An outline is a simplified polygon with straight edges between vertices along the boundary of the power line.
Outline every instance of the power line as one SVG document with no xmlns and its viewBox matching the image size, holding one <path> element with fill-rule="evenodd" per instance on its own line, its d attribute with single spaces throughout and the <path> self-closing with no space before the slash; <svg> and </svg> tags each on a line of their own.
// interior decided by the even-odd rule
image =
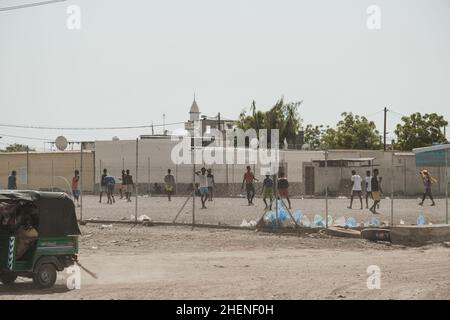
<svg viewBox="0 0 450 320">
<path fill-rule="evenodd" d="M 0 133 L 0 137 L 16 138 L 21 139 L 33 140 L 44 141 L 51 141 L 51 139 L 38 138 L 34 137 L 17 136 L 13 135 L 9 135 Z"/>
<path fill-rule="evenodd" d="M 0 8 L 0 11 L 7 11 L 26 8 L 32 7 L 39 6 L 56 3 L 60 2 L 64 2 L 67 0 L 52 0 L 50 1 L 45 1 L 32 3 L 14 6 L 2 8 Z"/>
<path fill-rule="evenodd" d="M 175 122 L 171 123 L 152 125 L 129 126 L 106 127 L 63 127 L 41 126 L 24 125 L 6 124 L 0 124 L 0 127 L 14 128 L 29 129 L 52 130 L 114 130 L 135 129 L 139 129 L 157 127 L 161 127 L 175 125 L 184 124 L 184 122 Z"/>
<path fill-rule="evenodd" d="M 368 118 L 383 112 L 385 110 L 383 109 L 380 110 L 375 112 L 371 114 L 366 115 L 362 115 L 367 118 Z"/>
<path fill-rule="evenodd" d="M 408 117 L 404 114 L 400 113 L 390 109 L 388 111 L 398 116 L 403 117 Z"/>
</svg>

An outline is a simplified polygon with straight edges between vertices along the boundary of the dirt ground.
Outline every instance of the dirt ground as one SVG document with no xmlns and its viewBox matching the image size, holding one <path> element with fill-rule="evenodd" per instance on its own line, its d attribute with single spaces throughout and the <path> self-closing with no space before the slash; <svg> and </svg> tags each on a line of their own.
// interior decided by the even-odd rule
<svg viewBox="0 0 450 320">
<path fill-rule="evenodd" d="M 29 279 L 19 278 L 16 284 L 10 287 L 0 286 L 0 299 L 450 299 L 450 249 L 440 244 L 418 248 L 409 248 L 368 242 L 364 240 L 336 238 L 317 234 L 307 234 L 300 236 L 279 235 L 245 230 L 191 229 L 187 227 L 148 227 L 116 224 L 111 227 L 103 227 L 99 224 L 89 224 L 82 227 L 83 235 L 80 239 L 80 260 L 84 266 L 98 274 L 98 279 L 93 279 L 83 271 L 81 275 L 81 289 L 69 290 L 66 286 L 66 274 L 60 272 L 56 287 L 46 290 L 36 290 Z M 367 267 L 375 264 L 381 268 L 381 290 L 368 290 L 367 285 Z"/>
</svg>

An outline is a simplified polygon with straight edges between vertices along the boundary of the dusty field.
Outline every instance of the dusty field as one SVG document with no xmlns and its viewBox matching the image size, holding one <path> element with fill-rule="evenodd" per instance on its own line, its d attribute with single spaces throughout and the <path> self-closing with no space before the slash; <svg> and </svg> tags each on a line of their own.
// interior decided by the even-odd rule
<svg viewBox="0 0 450 320">
<path fill-rule="evenodd" d="M 89 224 L 82 228 L 83 235 L 80 242 L 80 261 L 100 276 L 97 281 L 83 272 L 80 290 L 67 290 L 65 283 L 66 274 L 61 273 L 55 288 L 42 291 L 33 288 L 29 279 L 19 278 L 18 283 L 11 287 L 0 286 L 0 299 L 450 299 L 450 282 L 449 273 L 450 249 L 441 245 L 413 248 L 371 243 L 362 240 L 333 238 L 316 234 L 300 236 L 285 236 L 240 230 L 228 230 L 196 229 L 192 231 L 186 227 L 149 227 L 121 225 L 101 229 L 101 225 Z M 381 267 L 381 290 L 368 290 L 366 283 L 368 275 L 365 271 L 370 264 Z"/>
<path fill-rule="evenodd" d="M 245 198 L 217 198 L 212 202 L 207 203 L 208 210 L 200 210 L 200 202 L 197 197 L 196 208 L 196 219 L 197 223 L 214 224 L 225 224 L 239 226 L 244 219 L 257 221 L 264 212 L 264 204 L 262 199 L 255 199 L 255 206 L 249 207 Z M 418 216 L 423 215 L 430 222 L 436 224 L 445 222 L 445 199 L 437 199 L 435 207 L 430 207 L 428 200 L 423 207 L 419 207 L 417 199 L 399 199 L 394 201 L 394 223 L 399 224 L 401 219 L 407 224 L 416 224 Z M 129 219 L 135 215 L 135 198 L 131 204 L 119 199 L 114 205 L 107 205 L 105 198 L 101 204 L 96 196 L 86 196 L 83 203 L 83 219 L 93 218 L 118 220 Z M 155 221 L 168 222 L 173 220 L 185 201 L 186 197 L 174 197 L 170 203 L 163 197 L 138 197 L 138 215 L 147 215 Z M 352 210 L 346 208 L 349 204 L 349 199 L 329 199 L 329 214 L 335 219 L 342 216 L 355 218 L 358 222 L 365 223 L 374 215 L 367 209 L 360 210 L 359 200 L 354 202 Z M 293 211 L 301 210 L 312 221 L 316 213 L 325 217 L 325 199 L 292 199 Z M 391 211 L 391 201 L 385 198 L 381 203 L 380 214 L 376 217 L 381 221 L 390 221 Z M 190 223 L 192 219 L 192 200 L 190 200 L 176 221 Z"/>
</svg>

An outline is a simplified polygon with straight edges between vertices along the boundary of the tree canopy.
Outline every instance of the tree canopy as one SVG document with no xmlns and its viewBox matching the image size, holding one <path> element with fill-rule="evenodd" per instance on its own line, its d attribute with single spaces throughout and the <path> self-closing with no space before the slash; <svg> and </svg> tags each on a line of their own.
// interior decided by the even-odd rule
<svg viewBox="0 0 450 320">
<path fill-rule="evenodd" d="M 314 150 L 319 148 L 323 149 L 364 149 L 375 150 L 380 148 L 380 136 L 378 131 L 374 122 L 369 120 L 365 117 L 345 112 L 341 114 L 342 118 L 337 124 L 336 128 L 326 127 L 326 128 L 322 125 L 307 125 L 305 133 L 305 140 Z"/>
<path fill-rule="evenodd" d="M 30 151 L 34 151 L 34 149 L 30 148 L 28 149 L 28 147 L 28 146 L 21 144 L 15 143 L 8 146 L 3 150 L 0 151 L 3 152 L 26 152 L 27 150 L 27 148 L 29 152 Z"/>
<path fill-rule="evenodd" d="M 444 117 L 435 113 L 421 115 L 423 114 L 418 112 L 410 115 L 402 117 L 402 123 L 396 126 L 395 134 L 397 135 L 397 142 L 395 146 L 397 149 L 405 151 L 421 147 L 429 146 L 436 143 L 448 143 L 443 131 L 442 128 L 448 125 L 448 123 L 444 118 Z"/>
<path fill-rule="evenodd" d="M 250 110 L 252 114 L 248 115 L 245 109 L 240 115 L 237 127 L 244 130 L 254 129 L 258 132 L 259 129 L 267 129 L 268 133 L 268 139 L 270 139 L 270 129 L 280 129 L 279 142 L 281 144 L 286 140 L 288 144 L 293 145 L 296 143 L 297 138 L 300 126 L 300 118 L 298 112 L 298 108 L 301 103 L 285 103 L 282 97 L 270 110 L 266 111 L 257 110 L 255 101 L 253 101 Z"/>
</svg>

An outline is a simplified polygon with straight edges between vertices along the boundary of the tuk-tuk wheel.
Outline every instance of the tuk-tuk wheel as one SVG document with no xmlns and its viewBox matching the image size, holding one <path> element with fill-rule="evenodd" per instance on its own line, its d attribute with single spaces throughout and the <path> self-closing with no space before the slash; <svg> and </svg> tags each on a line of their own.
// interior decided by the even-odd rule
<svg viewBox="0 0 450 320">
<path fill-rule="evenodd" d="M 33 281 L 34 285 L 41 289 L 49 288 L 53 286 L 55 284 L 57 277 L 57 272 L 55 266 L 52 264 L 42 264 L 34 275 L 33 277 Z"/>
<path fill-rule="evenodd" d="M 17 278 L 17 275 L 13 273 L 2 273 L 4 274 L 0 274 L 0 282 L 5 285 L 8 285 L 14 283 Z"/>
</svg>

